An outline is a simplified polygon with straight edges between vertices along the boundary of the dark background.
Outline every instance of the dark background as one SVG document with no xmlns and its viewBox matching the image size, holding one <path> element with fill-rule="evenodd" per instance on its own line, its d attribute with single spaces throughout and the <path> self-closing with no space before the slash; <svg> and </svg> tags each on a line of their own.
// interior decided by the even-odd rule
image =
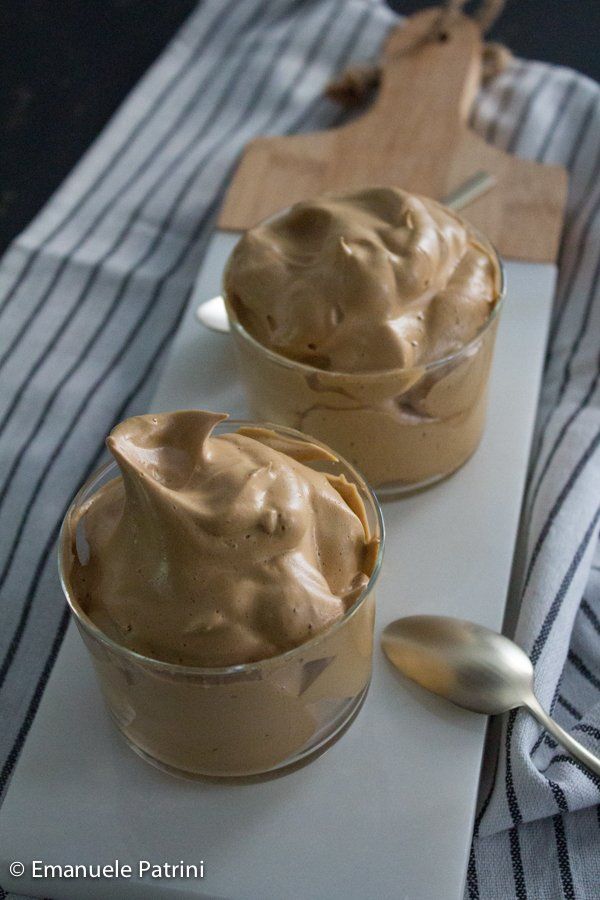
<svg viewBox="0 0 600 900">
<path fill-rule="evenodd" d="M 196 4 L 197 0 L 1 0 L 3 51 L 0 61 L 0 251 L 23 229 L 65 177 L 125 97 Z M 517 55 L 569 65 L 600 81 L 600 0 L 508 0 L 505 12 L 492 31 L 491 37 L 508 45 Z M 431 4 L 422 0 L 388 0 L 393 9 L 407 14 Z"/>
</svg>

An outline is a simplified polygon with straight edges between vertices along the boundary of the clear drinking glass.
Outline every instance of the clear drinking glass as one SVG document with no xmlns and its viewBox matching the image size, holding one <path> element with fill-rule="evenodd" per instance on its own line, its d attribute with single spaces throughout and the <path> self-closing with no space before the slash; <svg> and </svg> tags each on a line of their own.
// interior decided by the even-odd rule
<svg viewBox="0 0 600 900">
<path fill-rule="evenodd" d="M 116 644 L 91 621 L 69 585 L 69 562 L 75 552 L 84 564 L 86 549 L 78 512 L 96 491 L 119 474 L 116 462 L 108 463 L 91 476 L 76 495 L 63 521 L 59 545 L 59 570 L 63 589 L 81 636 L 91 656 L 108 710 L 127 743 L 142 757 L 165 771 L 190 777 L 237 777 L 261 774 L 293 766 L 317 753 L 339 736 L 359 710 L 370 684 L 375 606 L 374 587 L 381 565 L 384 539 L 383 520 L 376 498 L 361 476 L 346 461 L 309 463 L 318 470 L 344 475 L 356 485 L 365 506 L 371 535 L 380 541 L 376 563 L 366 588 L 342 618 L 311 640 L 287 652 L 256 663 L 217 668 L 183 666 L 153 659 Z M 228 420 L 216 426 L 214 434 L 225 433 L 253 423 Z M 319 443 L 287 428 L 269 425 L 274 431 L 306 442 Z"/>
<path fill-rule="evenodd" d="M 500 278 L 499 298 L 486 323 L 474 338 L 451 355 L 415 367 L 353 373 L 319 369 L 284 357 L 260 343 L 244 328 L 231 305 L 226 302 L 240 372 L 252 415 L 289 426 L 315 436 L 339 452 L 361 471 L 382 496 L 399 494 L 429 485 L 454 472 L 474 453 L 482 437 L 485 421 L 488 383 L 499 316 L 504 296 L 504 272 L 497 253 L 487 240 L 478 234 L 477 238 L 497 261 Z"/>
</svg>

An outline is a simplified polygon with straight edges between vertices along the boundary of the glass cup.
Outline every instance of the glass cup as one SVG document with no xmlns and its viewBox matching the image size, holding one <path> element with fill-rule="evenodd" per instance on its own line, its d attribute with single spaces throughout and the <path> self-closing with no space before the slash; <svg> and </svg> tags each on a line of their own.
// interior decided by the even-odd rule
<svg viewBox="0 0 600 900">
<path fill-rule="evenodd" d="M 487 401 L 487 389 L 499 316 L 504 296 L 503 266 L 490 242 L 478 234 L 478 239 L 496 260 L 500 276 L 499 297 L 487 321 L 475 337 L 451 355 L 415 367 L 353 373 L 319 369 L 287 358 L 261 344 L 242 325 L 231 303 L 225 298 L 240 371 L 252 416 L 286 425 L 315 436 L 338 451 L 360 470 L 381 496 L 395 495 L 427 486 L 447 476 L 462 466 L 476 450 L 483 434 Z"/>
<path fill-rule="evenodd" d="M 258 775 L 298 765 L 331 744 L 342 733 L 360 709 L 370 683 L 375 605 L 374 588 L 382 561 L 384 534 L 382 515 L 375 496 L 360 475 L 342 459 L 311 464 L 314 469 L 344 476 L 356 485 L 365 506 L 371 535 L 380 541 L 375 567 L 365 588 L 345 615 L 311 640 L 287 652 L 259 662 L 216 668 L 177 665 L 150 658 L 119 645 L 107 636 L 91 621 L 69 584 L 70 561 L 76 552 L 85 564 L 86 546 L 79 516 L 82 507 L 98 489 L 119 474 L 113 461 L 99 469 L 79 490 L 64 518 L 59 544 L 59 570 L 63 589 L 80 633 L 91 656 L 108 710 L 127 743 L 142 757 L 165 771 L 184 776 L 226 778 Z M 228 420 L 216 426 L 214 434 L 225 433 L 253 423 Z M 309 443 L 319 443 L 290 429 L 269 425 L 274 431 Z"/>
</svg>

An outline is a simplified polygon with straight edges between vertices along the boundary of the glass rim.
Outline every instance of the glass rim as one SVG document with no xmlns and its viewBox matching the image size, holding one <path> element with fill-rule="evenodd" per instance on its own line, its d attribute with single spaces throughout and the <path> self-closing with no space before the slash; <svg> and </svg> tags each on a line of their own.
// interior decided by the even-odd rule
<svg viewBox="0 0 600 900">
<path fill-rule="evenodd" d="M 424 374 L 466 355 L 468 350 L 478 342 L 496 320 L 503 305 L 506 295 L 506 279 L 504 263 L 493 243 L 471 224 L 470 226 L 475 236 L 491 250 L 498 267 L 499 281 L 498 296 L 494 307 L 487 319 L 472 338 L 458 349 L 444 356 L 419 365 L 353 372 L 333 369 L 324 369 L 289 358 L 263 344 L 243 327 L 224 291 L 223 297 L 230 325 L 242 338 L 282 366 L 307 372 L 311 375 L 317 373 L 322 377 L 330 377 L 334 379 L 350 379 L 373 380 L 396 375 L 403 375 L 417 371 Z M 267 221 L 277 217 L 272 215 Z"/>
<path fill-rule="evenodd" d="M 212 667 L 179 664 L 158 659 L 128 648 L 109 637 L 94 623 L 72 595 L 65 576 L 65 554 L 70 548 L 68 541 L 69 524 L 72 514 L 87 493 L 111 470 L 119 470 L 117 462 L 112 459 L 98 467 L 85 481 L 78 490 L 69 505 L 62 522 L 58 542 L 58 571 L 61 586 L 71 612 L 77 623 L 93 638 L 117 654 L 121 654 L 135 662 L 160 671 L 180 675 L 188 675 L 222 677 L 280 667 L 310 648 L 314 647 L 337 631 L 357 613 L 371 593 L 381 571 L 385 540 L 385 527 L 381 507 L 374 491 L 358 470 L 343 457 L 336 453 L 324 443 L 295 429 L 273 423 L 229 418 L 217 424 L 216 428 L 227 425 L 246 427 L 268 428 L 306 441 L 333 453 L 337 461 L 347 468 L 355 479 L 360 490 L 371 502 L 379 532 L 379 544 L 375 564 L 368 581 L 349 609 L 331 625 L 308 640 L 282 653 L 249 663 L 242 663 L 228 666 Z"/>
</svg>

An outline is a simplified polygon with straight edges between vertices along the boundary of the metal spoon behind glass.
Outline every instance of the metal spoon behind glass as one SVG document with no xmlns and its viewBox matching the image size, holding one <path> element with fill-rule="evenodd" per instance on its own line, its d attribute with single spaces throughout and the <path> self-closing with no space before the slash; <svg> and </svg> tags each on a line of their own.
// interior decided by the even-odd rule
<svg viewBox="0 0 600 900">
<path fill-rule="evenodd" d="M 525 707 L 549 733 L 576 758 L 600 777 L 600 760 L 573 738 L 546 714 L 533 692 L 533 667 L 528 657 L 514 642 L 503 636 L 475 623 L 447 617 L 422 615 L 398 619 L 385 628 L 381 642 L 386 656 L 399 671 L 426 689 L 466 709 L 488 715 L 499 714 L 518 707 Z"/>
</svg>

